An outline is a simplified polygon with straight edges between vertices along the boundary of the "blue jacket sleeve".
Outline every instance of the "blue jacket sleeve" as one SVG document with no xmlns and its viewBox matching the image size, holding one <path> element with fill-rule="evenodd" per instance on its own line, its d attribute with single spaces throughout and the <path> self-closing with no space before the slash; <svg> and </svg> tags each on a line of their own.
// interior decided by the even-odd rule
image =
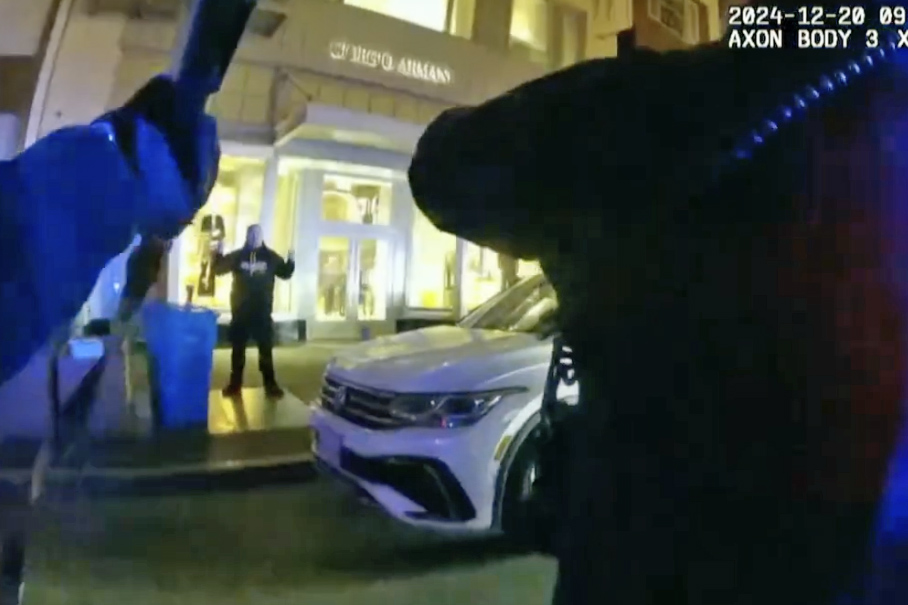
<svg viewBox="0 0 908 605">
<path fill-rule="evenodd" d="M 45 344 L 53 332 L 73 319 L 89 295 L 104 265 L 129 245 L 144 194 L 139 179 L 122 154 L 105 124 L 56 130 L 13 160 L 0 163 L 0 268 L 0 315 L 4 323 L 0 348 L 0 383 L 15 375 L 35 352 Z"/>
</svg>

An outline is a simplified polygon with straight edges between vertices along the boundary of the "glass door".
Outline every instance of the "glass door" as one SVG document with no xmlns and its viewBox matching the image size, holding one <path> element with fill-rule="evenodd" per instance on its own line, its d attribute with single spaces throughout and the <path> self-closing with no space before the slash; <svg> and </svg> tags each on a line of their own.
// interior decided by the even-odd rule
<svg viewBox="0 0 908 605">
<path fill-rule="evenodd" d="M 350 316 L 350 309 L 348 293 L 348 287 L 352 271 L 351 264 L 352 256 L 351 252 L 352 244 L 350 237 L 320 237 L 318 249 L 318 271 L 316 315 L 315 319 L 319 322 L 333 323 L 346 321 Z"/>
<path fill-rule="evenodd" d="M 388 290 L 391 282 L 389 266 L 391 257 L 388 242 L 377 238 L 364 238 L 357 240 L 356 253 L 357 261 L 355 270 L 358 281 L 357 291 L 356 318 L 361 321 L 372 322 L 383 322 L 388 320 Z"/>
<path fill-rule="evenodd" d="M 393 331 L 393 324 L 388 315 L 389 292 L 392 281 L 391 260 L 391 239 L 350 235 L 328 235 L 319 238 L 315 317 L 309 332 L 310 339 L 361 339 Z"/>
</svg>

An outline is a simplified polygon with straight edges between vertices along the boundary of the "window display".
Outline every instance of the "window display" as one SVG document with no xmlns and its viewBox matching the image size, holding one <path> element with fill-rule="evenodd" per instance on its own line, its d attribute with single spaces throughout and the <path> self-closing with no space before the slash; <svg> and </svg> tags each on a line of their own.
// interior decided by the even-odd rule
<svg viewBox="0 0 908 605">
<path fill-rule="evenodd" d="M 499 254 L 489 249 L 480 247 L 470 242 L 465 242 L 465 265 L 462 282 L 462 291 L 463 311 L 469 311 L 477 307 L 490 298 L 503 290 L 505 273 L 509 270 L 507 261 L 504 273 L 499 260 Z"/>
<path fill-rule="evenodd" d="M 542 269 L 538 261 L 533 261 L 519 260 L 518 265 L 517 272 L 519 279 L 523 279 L 535 275 L 542 273 Z"/>
<path fill-rule="evenodd" d="M 437 31 L 445 31 L 446 20 L 449 0 L 344 0 L 344 4 L 371 11 Z"/>
<path fill-rule="evenodd" d="M 347 286 L 350 263 L 351 242 L 348 238 L 340 237 L 324 237 L 319 239 L 318 250 L 318 270 L 316 319 L 323 321 L 344 321 L 347 317 Z"/>
<path fill-rule="evenodd" d="M 457 239 L 452 235 L 438 230 L 419 210 L 415 209 L 408 283 L 407 303 L 410 308 L 437 309 L 453 309 L 455 301 L 456 251 Z"/>
<path fill-rule="evenodd" d="M 512 50 L 530 60 L 542 64 L 548 65 L 549 61 L 548 47 L 549 27 L 549 3 L 545 0 L 513 0 L 512 16 L 510 30 L 510 37 Z"/>
<path fill-rule="evenodd" d="M 270 247 L 283 257 L 294 247 L 297 222 L 296 217 L 300 183 L 300 173 L 298 169 L 291 169 L 286 164 L 279 166 L 279 173 L 273 222 L 273 229 L 269 243 Z M 292 293 L 293 289 L 293 280 L 277 280 L 275 284 L 274 301 L 274 312 L 285 313 L 293 311 Z"/>
<path fill-rule="evenodd" d="M 358 242 L 359 252 L 359 269 L 358 293 L 359 297 L 357 319 L 370 321 L 381 321 L 387 319 L 387 286 L 389 282 L 388 275 L 388 247 L 386 242 L 373 239 L 363 239 Z"/>
<path fill-rule="evenodd" d="M 322 201 L 322 218 L 327 221 L 348 222 L 366 224 L 388 225 L 390 221 L 390 208 L 392 192 L 390 183 L 327 173 L 325 177 Z"/>
<path fill-rule="evenodd" d="M 228 310 L 231 284 L 230 274 L 216 278 L 211 270 L 211 255 L 213 246 L 222 241 L 228 251 L 242 244 L 246 228 L 250 225 L 258 222 L 261 210 L 264 179 L 264 163 L 259 160 L 225 157 L 220 162 L 218 179 L 206 203 L 196 216 L 192 225 L 184 231 L 181 237 L 179 272 L 181 291 L 185 297 L 191 297 L 196 304 L 220 310 Z"/>
</svg>

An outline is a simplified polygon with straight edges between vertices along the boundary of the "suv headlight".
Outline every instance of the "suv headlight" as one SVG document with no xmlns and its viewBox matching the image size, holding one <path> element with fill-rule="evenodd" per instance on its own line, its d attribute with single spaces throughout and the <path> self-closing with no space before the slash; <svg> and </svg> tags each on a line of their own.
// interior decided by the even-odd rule
<svg viewBox="0 0 908 605">
<path fill-rule="evenodd" d="M 498 403 L 507 396 L 527 391 L 524 387 L 516 387 L 473 393 L 400 395 L 391 401 L 389 410 L 392 415 L 415 426 L 453 428 L 472 425 L 484 416 Z"/>
</svg>

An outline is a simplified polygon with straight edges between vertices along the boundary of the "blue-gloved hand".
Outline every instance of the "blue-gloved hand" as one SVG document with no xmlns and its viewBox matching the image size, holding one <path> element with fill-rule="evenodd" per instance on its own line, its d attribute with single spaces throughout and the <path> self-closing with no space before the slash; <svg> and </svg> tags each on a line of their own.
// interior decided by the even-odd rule
<svg viewBox="0 0 908 605">
<path fill-rule="evenodd" d="M 136 228 L 140 233 L 166 239 L 174 238 L 188 224 L 207 199 L 216 179 L 220 154 L 215 120 L 180 96 L 173 80 L 168 76 L 161 75 L 151 80 L 120 108 L 102 117 L 96 124 L 108 123 L 112 126 L 118 144 L 133 167 L 148 183 L 146 203 L 139 209 Z M 160 154 L 161 136 L 170 154 Z M 176 164 L 177 171 L 172 170 L 172 163 Z M 182 183 L 176 182 L 181 177 Z"/>
</svg>

